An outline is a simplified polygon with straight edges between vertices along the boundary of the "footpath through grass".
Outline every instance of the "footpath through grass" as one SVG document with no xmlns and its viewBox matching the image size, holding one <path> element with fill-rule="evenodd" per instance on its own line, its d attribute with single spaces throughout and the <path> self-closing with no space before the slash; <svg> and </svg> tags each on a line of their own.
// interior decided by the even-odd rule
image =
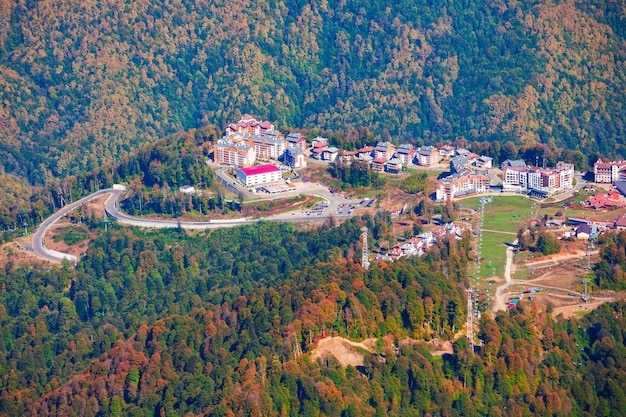
<svg viewBox="0 0 626 417">
<path fill-rule="evenodd" d="M 492 268 L 495 268 L 495 274 L 500 277 L 504 277 L 504 270 L 506 259 L 506 244 L 511 243 L 516 239 L 516 234 L 520 226 L 533 217 L 536 209 L 536 203 L 524 197 L 517 196 L 493 196 L 492 202 L 485 205 L 482 238 L 480 278 L 489 278 L 492 274 Z M 479 201 L 481 197 L 473 197 L 458 201 L 464 207 L 479 210 Z"/>
</svg>

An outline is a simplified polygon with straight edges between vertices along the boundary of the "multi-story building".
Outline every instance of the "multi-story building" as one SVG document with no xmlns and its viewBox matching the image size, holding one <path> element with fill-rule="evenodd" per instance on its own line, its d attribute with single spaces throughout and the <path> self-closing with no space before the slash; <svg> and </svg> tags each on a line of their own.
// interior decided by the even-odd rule
<svg viewBox="0 0 626 417">
<path fill-rule="evenodd" d="M 525 166 L 503 166 L 503 190 L 523 190 L 527 188 L 527 173 L 530 167 Z"/>
<path fill-rule="evenodd" d="M 251 167 L 256 160 L 256 153 L 254 148 L 248 145 L 245 141 L 235 142 L 231 141 L 228 137 L 226 137 L 219 140 L 218 141 L 214 148 L 214 161 L 219 164 L 224 164 L 237 167 Z"/>
<path fill-rule="evenodd" d="M 240 120 L 235 124 L 229 124 L 226 129 L 226 135 L 232 135 L 236 133 L 240 133 L 257 134 L 255 135 L 264 134 L 270 132 L 275 131 L 274 125 L 267 121 L 259 121 L 255 119 L 255 118 L 248 114 L 244 114 Z"/>
<path fill-rule="evenodd" d="M 352 161 L 357 160 L 357 156 L 358 152 L 356 151 L 350 151 L 340 150 L 339 153 L 339 159 L 345 162 L 349 162 Z"/>
<path fill-rule="evenodd" d="M 476 166 L 479 168 L 487 169 L 492 168 L 493 162 L 493 158 L 486 156 L 479 156 L 475 161 Z"/>
<path fill-rule="evenodd" d="M 397 149 L 395 153 L 395 158 L 399 159 L 403 165 L 407 165 L 412 162 L 416 155 L 417 151 L 415 147 L 409 144 L 401 144 Z"/>
<path fill-rule="evenodd" d="M 391 159 L 395 152 L 396 148 L 394 145 L 389 142 L 378 142 L 378 143 L 374 150 L 374 159 L 378 159 L 382 158 Z"/>
<path fill-rule="evenodd" d="M 295 147 L 288 147 L 283 154 L 281 158 L 283 162 L 286 165 L 292 168 L 304 168 L 307 164 L 307 160 L 306 156 L 303 151 L 300 147 L 293 146 Z"/>
<path fill-rule="evenodd" d="M 307 141 L 306 137 L 301 134 L 296 132 L 297 133 L 289 133 L 286 138 L 287 143 L 287 147 L 298 147 L 302 149 L 303 150 L 305 150 L 307 146 Z"/>
<path fill-rule="evenodd" d="M 282 173 L 279 167 L 269 164 L 263 165 L 246 168 L 241 168 L 237 170 L 236 178 L 246 186 L 252 186 L 276 182 L 282 180 Z"/>
<path fill-rule="evenodd" d="M 258 158 L 267 158 L 276 160 L 282 155 L 286 148 L 286 141 L 275 134 L 275 131 L 263 134 L 256 134 L 250 135 L 251 143 L 255 150 Z"/>
<path fill-rule="evenodd" d="M 450 175 L 438 181 L 436 191 L 436 199 L 443 201 L 469 195 L 484 193 L 489 191 L 489 177 L 487 171 L 472 171 L 467 168 Z"/>
<path fill-rule="evenodd" d="M 418 148 L 417 153 L 417 157 L 419 165 L 425 166 L 429 166 L 436 163 L 440 161 L 440 155 L 438 150 L 433 146 L 426 146 Z"/>
<path fill-rule="evenodd" d="M 519 163 L 509 164 L 503 163 L 503 189 L 508 190 L 516 190 L 520 191 L 527 190 L 537 193 L 539 196 L 546 197 L 555 193 L 573 188 L 574 168 L 573 164 L 562 162 L 558 162 L 555 168 L 537 168 L 529 167 L 524 164 Z"/>
<path fill-rule="evenodd" d="M 339 149 L 337 147 L 331 146 L 333 147 L 328 147 L 324 149 L 321 155 L 321 159 L 327 161 L 331 161 L 331 162 L 336 160 L 339 153 Z"/>
<path fill-rule="evenodd" d="M 438 150 L 440 156 L 443 157 L 454 157 L 455 155 L 455 147 L 450 145 L 442 145 Z"/>
<path fill-rule="evenodd" d="M 464 169 L 469 168 L 470 164 L 469 159 L 465 156 L 456 156 L 451 158 L 450 165 L 451 172 L 459 172 Z"/>
<path fill-rule="evenodd" d="M 385 171 L 389 173 L 398 174 L 402 172 L 403 166 L 403 165 L 402 161 L 398 158 L 392 158 L 392 159 L 388 161 L 385 165 Z"/>
<path fill-rule="evenodd" d="M 371 157 L 373 152 L 375 148 L 372 146 L 366 146 L 358 150 L 358 155 L 357 155 L 359 159 L 363 159 L 365 157 Z"/>
<path fill-rule="evenodd" d="M 626 181 L 626 161 L 619 161 L 603 162 L 600 158 L 594 165 L 594 177 L 596 183 L 611 183 L 617 181 Z"/>
<path fill-rule="evenodd" d="M 381 157 L 383 158 L 378 158 L 374 159 L 371 163 L 371 170 L 377 172 L 384 172 L 386 163 L 387 163 L 387 158 Z"/>
</svg>

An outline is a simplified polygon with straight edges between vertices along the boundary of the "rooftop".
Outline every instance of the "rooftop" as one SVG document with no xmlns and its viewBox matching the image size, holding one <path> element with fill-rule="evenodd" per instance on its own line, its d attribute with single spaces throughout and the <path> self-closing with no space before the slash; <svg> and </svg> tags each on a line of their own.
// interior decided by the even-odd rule
<svg viewBox="0 0 626 417">
<path fill-rule="evenodd" d="M 278 144 L 286 142 L 282 139 L 280 139 L 274 134 L 261 134 L 259 135 L 251 135 L 253 139 L 253 142 L 258 143 L 264 143 L 262 142 L 269 143 Z"/>
<path fill-rule="evenodd" d="M 506 159 L 502 164 L 502 167 L 506 167 L 521 168 L 526 167 L 526 165 L 525 161 L 521 159 L 515 160 Z"/>
<path fill-rule="evenodd" d="M 285 153 L 289 153 L 291 156 L 295 156 L 300 154 L 304 152 L 303 151 L 302 148 L 298 147 L 290 147 L 285 150 Z"/>
<path fill-rule="evenodd" d="M 414 148 L 412 145 L 408 144 L 401 144 L 397 149 L 397 153 L 403 154 L 407 154 L 411 152 Z"/>
<path fill-rule="evenodd" d="M 433 146 L 425 146 L 418 149 L 418 153 L 421 155 L 430 155 L 434 152 L 437 151 L 435 147 Z"/>
<path fill-rule="evenodd" d="M 274 172 L 280 172 L 280 168 L 274 165 L 268 164 L 264 165 L 256 166 L 253 167 L 247 168 L 240 168 L 241 171 L 247 176 L 263 174 Z"/>
<path fill-rule="evenodd" d="M 377 147 L 376 145 L 376 150 L 381 151 L 387 151 L 388 148 L 392 146 L 394 146 L 389 142 L 378 142 Z"/>
<path fill-rule="evenodd" d="M 303 135 L 297 132 L 292 132 L 287 135 L 286 140 L 290 142 L 294 143 L 302 139 L 306 139 Z"/>
</svg>

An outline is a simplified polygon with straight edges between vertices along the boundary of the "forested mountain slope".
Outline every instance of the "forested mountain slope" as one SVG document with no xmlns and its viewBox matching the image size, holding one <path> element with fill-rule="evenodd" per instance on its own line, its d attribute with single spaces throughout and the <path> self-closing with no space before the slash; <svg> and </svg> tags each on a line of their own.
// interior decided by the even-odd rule
<svg viewBox="0 0 626 417">
<path fill-rule="evenodd" d="M 625 303 L 605 305 L 585 316 L 567 321 L 553 319 L 541 305 L 524 300 L 518 308 L 499 314 L 494 320 L 485 314 L 480 321 L 481 346 L 474 354 L 462 334 L 454 344 L 454 354 L 434 358 L 426 345 L 414 339 L 452 339 L 464 323 L 467 262 L 471 259 L 469 236 L 457 242 L 443 241 L 422 257 L 373 266 L 368 272 L 355 263 L 360 226 L 367 224 L 374 233 L 385 219 L 352 219 L 340 226 L 307 231 L 288 224 L 268 223 L 191 235 L 178 231 L 148 231 L 114 226 L 95 240 L 77 268 L 44 269 L 9 265 L 0 269 L 0 416 L 159 416 L 210 415 L 301 416 L 622 416 L 626 405 Z M 313 361 L 309 353 L 324 333 L 359 340 L 370 337 L 380 338 L 374 353 L 366 353 L 363 368 L 342 368 L 335 360 Z"/>
<path fill-rule="evenodd" d="M 553 2 L 483 1 L 441 1 L 434 5 L 424 0 L 387 2 L 319 0 L 203 1 L 158 0 L 152 1 L 51 1 L 1 0 L 0 5 L 0 150 L 5 171 L 25 176 L 34 184 L 99 166 L 103 160 L 117 158 L 143 143 L 173 132 L 209 123 L 221 128 L 245 111 L 273 121 L 282 129 L 317 126 L 346 132 L 366 126 L 377 135 L 428 141 L 495 138 L 523 143 L 542 142 L 585 151 L 625 155 L 624 132 L 626 79 L 623 2 L 569 0 Z"/>
</svg>

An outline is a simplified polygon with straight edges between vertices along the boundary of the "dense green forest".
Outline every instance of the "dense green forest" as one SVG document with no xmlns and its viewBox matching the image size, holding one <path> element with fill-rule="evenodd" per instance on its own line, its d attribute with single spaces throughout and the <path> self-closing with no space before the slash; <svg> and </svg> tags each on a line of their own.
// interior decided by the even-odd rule
<svg viewBox="0 0 626 417">
<path fill-rule="evenodd" d="M 626 255 L 626 232 L 622 231 L 621 232 L 601 235 L 599 240 L 601 259 L 594 267 L 594 272 L 595 284 L 602 289 L 608 289 L 620 291 L 626 290 Z"/>
<path fill-rule="evenodd" d="M 3 171 L 20 175 L 37 185 L 99 167 L 107 160 L 117 160 L 140 145 L 174 132 L 208 124 L 220 131 L 244 111 L 275 122 L 280 129 L 321 128 L 355 136 L 364 128 L 374 137 L 421 142 L 509 140 L 516 144 L 546 143 L 552 146 L 626 157 L 623 141 L 626 85 L 623 8 L 620 2 L 570 0 L 525 2 L 511 1 L 411 1 L 383 2 L 314 0 L 307 2 L 292 0 L 250 2 L 238 0 L 204 2 L 162 0 L 147 2 L 114 1 L 102 3 L 97 1 L 3 0 L 0 9 L 0 149 Z"/>
<path fill-rule="evenodd" d="M 66 265 L 49 269 L 8 265 L 0 270 L 0 415 L 119 416 L 192 415 L 431 416 L 621 416 L 626 408 L 626 352 L 624 345 L 626 303 L 606 305 L 582 318 L 565 321 L 553 318 L 540 306 L 527 302 L 494 318 L 484 315 L 480 322 L 481 347 L 473 353 L 463 335 L 455 341 L 453 354 L 434 358 L 425 344 L 404 342 L 417 339 L 453 340 L 465 321 L 466 264 L 471 257 L 469 238 L 441 242 L 422 258 L 378 265 L 364 272 L 357 263 L 360 227 L 380 228 L 385 217 L 353 219 L 340 226 L 305 230 L 289 224 L 272 223 L 189 235 L 182 231 L 144 231 L 114 226 L 95 240 L 75 270 Z M 312 361 L 309 352 L 323 334 L 338 335 L 358 340 L 368 337 L 380 338 L 376 352 L 366 354 L 364 366 L 342 368 L 335 360 Z"/>
</svg>

